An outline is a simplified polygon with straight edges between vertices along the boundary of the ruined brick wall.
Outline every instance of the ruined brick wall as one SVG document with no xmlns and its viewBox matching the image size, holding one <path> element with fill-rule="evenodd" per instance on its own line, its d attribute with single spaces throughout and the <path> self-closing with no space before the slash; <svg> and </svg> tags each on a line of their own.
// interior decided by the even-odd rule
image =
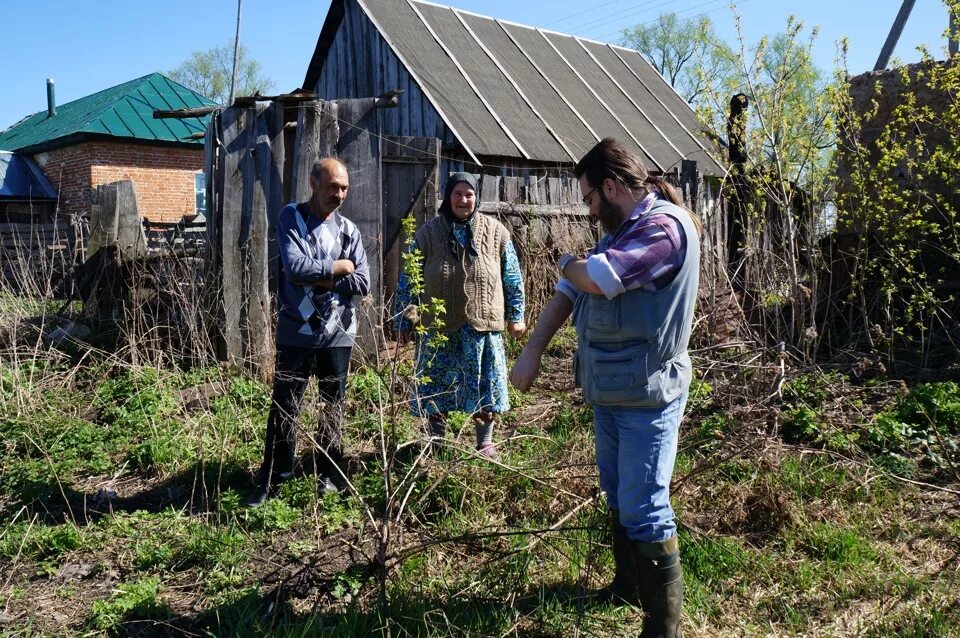
<svg viewBox="0 0 960 638">
<path fill-rule="evenodd" d="M 130 178 L 134 182 L 141 216 L 160 222 L 175 222 L 195 212 L 195 175 L 203 169 L 203 149 L 127 143 L 120 141 L 91 141 L 38 154 L 34 157 L 60 195 L 60 209 L 62 213 L 85 214 L 90 212 L 90 193 L 96 186 Z"/>
<path fill-rule="evenodd" d="M 841 195 L 852 190 L 851 175 L 856 166 L 873 167 L 880 161 L 881 153 L 877 146 L 878 141 L 887 141 L 887 127 L 894 120 L 897 108 L 913 94 L 917 109 L 930 109 L 934 115 L 933 123 L 922 118 L 912 119 L 906 126 L 898 127 L 898 146 L 910 147 L 921 137 L 923 142 L 921 152 L 928 154 L 945 145 L 956 146 L 959 130 L 943 126 L 938 114 L 944 114 L 955 99 L 945 90 L 930 85 L 931 71 L 944 72 L 953 61 L 918 63 L 902 68 L 866 73 L 850 78 L 848 88 L 853 110 L 861 119 L 860 127 L 845 139 L 841 138 L 837 164 L 838 190 Z M 906 160 L 900 160 L 893 170 L 893 180 L 902 190 L 944 195 L 956 205 L 955 176 L 947 176 L 946 180 L 936 175 L 915 174 L 909 168 Z"/>
</svg>

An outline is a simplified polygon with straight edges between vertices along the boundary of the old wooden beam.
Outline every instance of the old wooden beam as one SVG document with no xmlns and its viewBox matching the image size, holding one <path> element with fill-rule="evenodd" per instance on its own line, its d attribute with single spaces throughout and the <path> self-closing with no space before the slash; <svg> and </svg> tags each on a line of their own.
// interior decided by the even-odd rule
<svg viewBox="0 0 960 638">
<path fill-rule="evenodd" d="M 153 115 L 154 119 L 180 119 L 200 117 L 210 114 L 221 107 L 213 106 L 207 107 L 200 107 L 184 109 L 166 110 L 154 110 Z"/>
</svg>

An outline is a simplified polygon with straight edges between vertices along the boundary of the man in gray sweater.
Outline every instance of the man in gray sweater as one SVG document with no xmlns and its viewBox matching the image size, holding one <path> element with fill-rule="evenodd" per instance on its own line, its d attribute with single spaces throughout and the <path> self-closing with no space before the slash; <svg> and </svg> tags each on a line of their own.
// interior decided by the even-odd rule
<svg viewBox="0 0 960 638">
<path fill-rule="evenodd" d="M 357 301 L 369 292 L 369 268 L 358 227 L 337 212 L 348 192 L 349 180 L 346 165 L 334 158 L 323 158 L 313 165 L 310 177 L 312 195 L 307 202 L 287 204 L 278 217 L 278 246 L 281 263 L 278 274 L 278 319 L 276 335 L 277 356 L 271 408 L 266 428 L 264 461 L 256 477 L 257 488 L 246 503 L 253 506 L 263 503 L 280 483 L 293 477 L 296 457 L 296 421 L 311 375 L 318 378 L 320 406 L 314 457 L 322 492 L 335 492 L 343 484 L 344 470 L 342 451 L 342 405 L 349 362 L 357 331 Z"/>
</svg>

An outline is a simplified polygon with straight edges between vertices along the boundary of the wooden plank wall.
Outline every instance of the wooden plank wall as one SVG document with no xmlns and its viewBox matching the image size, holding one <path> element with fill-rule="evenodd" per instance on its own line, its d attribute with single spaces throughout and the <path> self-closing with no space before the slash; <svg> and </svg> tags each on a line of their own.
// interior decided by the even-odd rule
<svg viewBox="0 0 960 638">
<path fill-rule="evenodd" d="M 321 99 L 332 100 L 377 96 L 391 90 L 401 90 L 398 108 L 377 110 L 376 115 L 376 128 L 369 128 L 383 135 L 396 136 L 438 138 L 442 145 L 455 144 L 455 138 L 416 82 L 410 75 L 393 50 L 354 2 L 344 2 L 345 13 L 316 85 L 308 88 L 314 90 Z"/>
<path fill-rule="evenodd" d="M 220 266 L 222 289 L 223 329 L 224 349 L 222 354 L 226 361 L 241 366 L 245 360 L 244 335 L 240 329 L 245 314 L 244 301 L 249 296 L 245 294 L 245 276 L 244 249 L 249 237 L 241 235 L 244 213 L 244 172 L 251 169 L 249 160 L 250 136 L 244 122 L 247 108 L 228 108 L 223 111 L 221 117 L 221 142 L 223 185 L 219 200 L 220 244 L 219 249 L 222 259 Z"/>
<path fill-rule="evenodd" d="M 348 166 L 350 186 L 349 193 L 340 210 L 343 215 L 357 225 L 361 235 L 370 270 L 370 295 L 364 304 L 357 306 L 359 325 L 357 349 L 375 356 L 377 341 L 375 337 L 380 325 L 378 309 L 383 297 L 382 289 L 383 251 L 382 180 L 380 160 L 380 139 L 376 132 L 377 109 L 373 98 L 337 101 L 340 128 L 336 154 Z"/>
<path fill-rule="evenodd" d="M 402 255 L 410 238 L 403 235 L 401 224 L 405 218 L 412 215 L 418 227 L 434 216 L 439 204 L 438 189 L 440 142 L 437 138 L 387 137 L 381 141 L 383 208 L 383 270 L 382 293 L 386 314 L 390 314 L 390 308 L 402 265 Z"/>
</svg>

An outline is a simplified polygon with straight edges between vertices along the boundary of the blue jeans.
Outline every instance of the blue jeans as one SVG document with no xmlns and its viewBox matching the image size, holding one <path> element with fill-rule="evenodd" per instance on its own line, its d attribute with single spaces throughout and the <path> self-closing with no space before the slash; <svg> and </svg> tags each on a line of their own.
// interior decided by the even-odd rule
<svg viewBox="0 0 960 638">
<path fill-rule="evenodd" d="M 670 483 L 677 452 L 679 427 L 687 399 L 685 392 L 663 408 L 639 408 L 633 407 L 593 406 L 595 423 L 596 455 L 601 488 L 606 492 L 609 508 L 619 510 L 620 520 L 631 540 L 641 542 L 661 542 L 677 534 L 674 513 L 670 503 Z"/>
</svg>

